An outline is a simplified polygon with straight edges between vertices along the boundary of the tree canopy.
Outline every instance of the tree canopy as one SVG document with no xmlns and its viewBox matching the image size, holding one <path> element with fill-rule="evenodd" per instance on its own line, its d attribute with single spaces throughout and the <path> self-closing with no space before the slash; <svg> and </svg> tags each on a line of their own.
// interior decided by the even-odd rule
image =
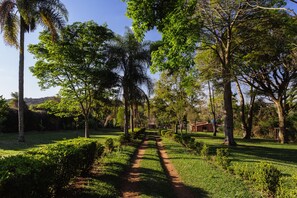
<svg viewBox="0 0 297 198">
<path fill-rule="evenodd" d="M 34 55 L 37 60 L 36 65 L 30 68 L 33 73 L 39 80 L 39 84 L 44 89 L 57 86 L 61 87 L 60 95 L 73 103 L 70 107 L 76 104 L 80 106 L 80 113 L 84 116 L 85 122 L 85 136 L 88 137 L 88 120 L 91 113 L 94 100 L 103 96 L 106 89 L 110 88 L 116 83 L 117 79 L 116 75 L 112 70 L 112 65 L 107 64 L 108 60 L 107 47 L 110 40 L 114 38 L 113 32 L 106 27 L 97 25 L 94 21 L 91 21 L 83 23 L 77 22 L 64 28 L 58 38 L 57 42 L 53 43 L 50 35 L 48 31 L 42 32 L 39 37 L 40 41 L 38 44 L 29 46 L 29 51 Z"/>
</svg>

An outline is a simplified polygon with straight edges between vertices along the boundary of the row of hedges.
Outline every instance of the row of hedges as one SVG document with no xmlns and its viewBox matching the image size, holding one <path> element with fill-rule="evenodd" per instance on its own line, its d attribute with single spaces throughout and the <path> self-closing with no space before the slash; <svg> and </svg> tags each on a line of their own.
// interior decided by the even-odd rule
<svg viewBox="0 0 297 198">
<path fill-rule="evenodd" d="M 77 175 L 87 172 L 97 157 L 103 153 L 103 146 L 95 140 L 78 138 L 79 139 L 67 140 L 45 146 L 40 148 L 32 149 L 23 154 L 0 159 L 0 197 L 51 197 L 55 194 L 62 188 L 69 183 L 70 179 Z"/>
<path fill-rule="evenodd" d="M 197 141 L 189 135 L 185 134 L 174 134 L 170 131 L 161 132 L 162 135 L 170 138 L 188 148 L 193 150 L 203 158 L 211 163 L 228 171 L 232 174 L 239 176 L 243 179 L 252 182 L 256 189 L 262 192 L 262 195 L 270 197 L 270 196 L 275 197 L 294 197 L 297 195 L 297 191 L 293 189 L 287 188 L 282 181 L 282 175 L 281 171 L 274 166 L 266 162 L 262 162 L 258 164 L 252 169 L 245 164 L 236 163 L 231 167 L 231 160 L 229 156 L 230 155 L 227 148 L 220 148 L 216 149 L 216 156 L 210 156 L 209 151 L 209 147 L 205 144 Z"/>
</svg>

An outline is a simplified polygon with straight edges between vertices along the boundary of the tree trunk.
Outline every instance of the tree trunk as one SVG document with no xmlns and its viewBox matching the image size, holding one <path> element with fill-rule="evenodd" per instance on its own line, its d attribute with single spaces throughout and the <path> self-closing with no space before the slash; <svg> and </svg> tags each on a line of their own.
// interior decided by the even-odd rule
<svg viewBox="0 0 297 198">
<path fill-rule="evenodd" d="M 285 110 L 280 100 L 274 100 L 275 105 L 276 105 L 279 121 L 279 140 L 282 144 L 287 143 L 288 143 L 288 138 L 286 132 L 286 121 Z"/>
<path fill-rule="evenodd" d="M 182 120 L 180 121 L 179 122 L 180 133 L 183 134 L 182 129 L 183 131 L 183 121 Z"/>
<path fill-rule="evenodd" d="M 18 110 L 18 125 L 19 133 L 18 142 L 25 142 L 24 129 L 24 40 L 25 32 L 24 21 L 22 17 L 21 16 L 20 27 L 20 40 L 19 59 L 19 87 Z"/>
<path fill-rule="evenodd" d="M 212 90 L 211 92 L 210 82 L 208 81 L 209 94 L 210 102 L 211 111 L 213 116 L 213 120 L 212 124 L 213 128 L 213 136 L 216 136 L 217 131 L 216 122 L 216 115 L 214 103 L 214 94 Z"/>
<path fill-rule="evenodd" d="M 130 119 L 130 128 L 132 133 L 134 133 L 134 111 L 133 104 L 131 104 Z"/>
<path fill-rule="evenodd" d="M 248 128 L 246 120 L 245 106 L 245 102 L 243 94 L 239 83 L 237 79 L 235 81 L 239 96 L 240 106 L 241 111 L 240 112 L 241 120 L 241 124 L 243 132 L 244 139 L 250 139 L 250 135 L 248 135 Z"/>
<path fill-rule="evenodd" d="M 127 138 L 129 135 L 128 131 L 129 121 L 129 110 L 128 99 L 127 94 L 125 88 L 124 89 L 124 94 L 123 92 L 124 98 L 124 121 L 125 119 L 124 124 L 124 133 Z"/>
<path fill-rule="evenodd" d="M 84 130 L 85 134 L 85 138 L 89 138 L 89 125 L 88 118 L 85 117 L 85 132 Z"/>
<path fill-rule="evenodd" d="M 247 129 L 246 133 L 245 133 L 243 138 L 246 139 L 251 139 L 252 130 L 253 122 L 254 106 L 254 104 L 256 96 L 251 89 L 252 94 L 251 92 L 251 95 L 250 106 L 248 114 L 247 123 Z"/>
<path fill-rule="evenodd" d="M 224 124 L 225 142 L 225 144 L 232 145 L 236 145 L 236 143 L 233 136 L 233 115 L 232 98 L 232 94 L 230 76 L 230 69 L 225 66 L 223 69 L 224 83 L 224 115 L 225 113 Z"/>
</svg>

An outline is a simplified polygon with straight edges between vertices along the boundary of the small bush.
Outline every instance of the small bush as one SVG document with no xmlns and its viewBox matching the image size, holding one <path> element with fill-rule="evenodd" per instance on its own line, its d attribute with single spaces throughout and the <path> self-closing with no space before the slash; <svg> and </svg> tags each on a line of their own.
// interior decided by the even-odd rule
<svg viewBox="0 0 297 198">
<path fill-rule="evenodd" d="M 234 173 L 235 174 L 246 180 L 252 180 L 254 172 L 253 169 L 249 168 L 248 164 L 246 164 L 234 163 L 232 167 L 232 169 Z"/>
<path fill-rule="evenodd" d="M 180 134 L 173 134 L 172 139 L 177 142 L 180 143 L 182 143 L 182 138 Z"/>
<path fill-rule="evenodd" d="M 144 128 L 134 128 L 134 132 L 133 133 L 131 129 L 128 130 L 130 131 L 128 131 L 131 136 L 132 139 L 142 139 L 145 134 L 145 130 L 147 129 Z"/>
<path fill-rule="evenodd" d="M 226 170 L 230 167 L 230 163 L 231 161 L 229 157 L 229 153 L 227 148 L 219 148 L 221 149 L 216 149 L 216 155 L 215 160 L 216 164 L 220 166 L 224 169 Z"/>
<path fill-rule="evenodd" d="M 193 146 L 195 141 L 194 137 L 193 139 L 190 135 L 183 134 L 185 135 L 180 136 L 182 137 L 182 144 L 187 147 L 189 148 L 193 148 Z"/>
<path fill-rule="evenodd" d="M 112 138 L 108 138 L 108 140 L 107 138 L 104 144 L 105 148 L 105 152 L 108 153 L 112 152 L 114 149 L 114 140 Z"/>
<path fill-rule="evenodd" d="M 195 144 L 195 148 L 194 148 L 197 154 L 200 154 L 203 144 L 203 143 L 196 141 L 193 143 Z"/>
<path fill-rule="evenodd" d="M 164 137 L 167 131 L 168 130 L 161 130 L 160 133 L 160 135 Z"/>
<path fill-rule="evenodd" d="M 282 177 L 280 180 L 279 185 L 277 189 L 277 192 L 276 197 L 281 198 L 296 198 L 297 196 L 297 173 L 295 176 L 294 174 L 289 182 L 289 177 Z M 293 183 L 292 181 L 293 179 Z"/>
<path fill-rule="evenodd" d="M 256 168 L 256 169 L 253 175 L 253 179 L 254 179 L 258 188 L 263 192 L 274 195 L 279 185 L 280 177 L 281 177 L 281 173 L 277 168 L 272 165 L 268 163 L 261 162 Z"/>
<path fill-rule="evenodd" d="M 169 130 L 165 133 L 165 137 L 170 138 L 174 135 L 174 132 L 170 130 Z"/>
<path fill-rule="evenodd" d="M 203 144 L 201 150 L 200 149 L 200 154 L 203 159 L 208 159 L 209 157 L 209 146 L 206 145 L 208 144 Z"/>
<path fill-rule="evenodd" d="M 123 134 L 121 135 L 120 135 L 118 139 L 119 145 L 120 147 L 129 143 L 130 142 L 131 142 L 130 136 L 128 136 L 124 134 Z"/>
<path fill-rule="evenodd" d="M 6 158 L 0 159 L 0 197 L 50 197 L 64 186 L 68 184 L 70 179 L 77 175 L 84 173 L 90 168 L 97 156 L 102 154 L 102 145 L 93 140 L 88 139 L 88 140 L 79 138 L 73 140 L 61 141 L 57 143 L 48 145 L 41 148 L 33 149 L 24 154 L 16 156 L 11 156 Z"/>
</svg>

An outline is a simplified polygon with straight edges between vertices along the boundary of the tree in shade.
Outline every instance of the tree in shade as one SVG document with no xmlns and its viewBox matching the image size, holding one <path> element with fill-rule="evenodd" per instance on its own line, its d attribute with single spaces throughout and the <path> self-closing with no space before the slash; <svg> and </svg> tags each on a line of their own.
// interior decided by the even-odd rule
<svg viewBox="0 0 297 198">
<path fill-rule="evenodd" d="M 137 97 L 146 98 L 145 93 L 142 86 L 147 86 L 149 93 L 152 89 L 152 82 L 150 78 L 147 73 L 150 63 L 150 42 L 138 42 L 133 33 L 129 28 L 123 36 L 118 36 L 113 43 L 110 48 L 110 53 L 111 59 L 110 61 L 118 65 L 119 72 L 121 73 L 120 80 L 120 84 L 123 90 L 124 108 L 125 121 L 124 128 L 125 135 L 129 136 L 128 135 L 129 117 L 129 106 L 133 105 L 133 101 L 136 101 Z"/>
<path fill-rule="evenodd" d="M 18 142 L 25 142 L 24 131 L 24 49 L 25 33 L 35 31 L 37 24 L 41 24 L 43 26 L 47 28 L 51 31 L 54 40 L 57 36 L 57 31 L 63 27 L 67 18 L 68 12 L 64 5 L 58 0 L 1 0 L 0 5 L 0 28 L 2 33 L 3 31 L 4 41 L 9 45 L 14 46 L 19 49 L 19 82 L 18 117 L 19 133 Z"/>
</svg>

